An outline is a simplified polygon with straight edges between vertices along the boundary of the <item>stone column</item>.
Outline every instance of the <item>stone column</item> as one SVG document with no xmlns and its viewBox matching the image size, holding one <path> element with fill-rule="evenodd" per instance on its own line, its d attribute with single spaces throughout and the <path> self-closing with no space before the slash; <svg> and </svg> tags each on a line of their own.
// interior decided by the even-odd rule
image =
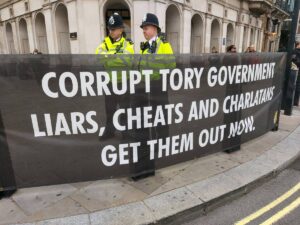
<svg viewBox="0 0 300 225">
<path fill-rule="evenodd" d="M 5 28 L 1 22 L 0 27 L 0 54 L 4 54 L 7 53 L 7 48 L 6 39 L 5 35 L 6 36 L 4 31 L 5 29 L 3 28 Z"/>
<path fill-rule="evenodd" d="M 77 5 L 75 0 L 68 0 L 66 3 L 68 14 L 69 29 L 69 33 L 77 32 L 77 38 L 75 39 L 70 39 L 71 51 L 72 54 L 79 54 L 79 50 L 78 29 L 78 24 L 77 9 Z"/>
<path fill-rule="evenodd" d="M 263 41 L 264 37 L 264 31 L 262 30 L 258 31 L 260 32 L 260 41 L 259 39 L 260 44 L 259 51 L 261 52 L 263 48 L 263 43 L 264 45 Z"/>
<path fill-rule="evenodd" d="M 281 34 L 282 26 L 283 21 L 282 20 L 278 26 L 277 35 L 277 42 L 275 51 L 278 51 L 279 47 Z"/>
<path fill-rule="evenodd" d="M 190 53 L 191 51 L 190 47 L 191 45 L 191 19 L 192 13 L 190 9 L 191 8 L 184 8 L 183 11 L 183 34 L 182 53 Z"/>
<path fill-rule="evenodd" d="M 50 3 L 43 5 L 44 10 L 43 13 L 44 13 L 46 30 L 48 44 L 49 54 L 54 54 L 58 52 L 58 50 L 56 46 L 55 39 L 55 35 L 53 23 L 52 8 Z"/>
<path fill-rule="evenodd" d="M 16 21 L 12 21 L 11 23 L 13 36 L 14 46 L 15 48 L 14 53 L 19 54 L 20 54 L 21 50 L 20 52 L 19 41 L 17 40 L 19 40 L 17 28 Z"/>
<path fill-rule="evenodd" d="M 159 18 L 159 22 L 162 32 L 165 32 L 166 30 L 166 6 L 167 8 L 166 3 L 164 0 L 155 0 L 155 13 L 158 17 Z M 141 23 L 141 22 L 142 21 L 138 22 Z"/>
<path fill-rule="evenodd" d="M 244 35 L 246 39 L 246 47 L 245 45 L 246 48 L 250 46 L 250 44 L 253 44 L 251 43 L 250 42 L 251 37 L 250 39 L 251 32 L 251 28 L 249 26 L 245 27 L 248 29 L 246 29 L 247 31 Z M 244 50 L 246 50 L 245 48 Z"/>
<path fill-rule="evenodd" d="M 228 21 L 223 21 L 222 29 L 221 42 L 221 52 L 226 52 L 227 42 L 227 33 Z M 225 39 L 225 44 L 224 42 Z"/>
<path fill-rule="evenodd" d="M 237 52 L 242 52 L 243 50 L 243 44 L 244 32 L 244 28 L 243 24 L 239 23 L 236 26 L 236 42 Z"/>
<path fill-rule="evenodd" d="M 30 52 L 34 52 L 32 51 L 36 48 L 34 40 L 34 36 L 32 23 L 32 19 L 30 15 L 28 15 L 24 18 L 26 19 L 27 29 L 29 44 Z"/>
<path fill-rule="evenodd" d="M 204 36 L 205 41 L 204 45 L 205 47 L 204 46 L 205 53 L 210 53 L 211 51 L 211 45 L 210 47 L 211 43 L 210 44 L 211 40 L 211 30 L 212 16 L 208 15 L 206 15 L 205 26 L 205 38 Z"/>
<path fill-rule="evenodd" d="M 253 43 L 255 46 L 256 50 L 257 50 L 258 36 L 258 31 L 259 30 L 255 29 L 255 34 L 254 43 Z"/>
</svg>

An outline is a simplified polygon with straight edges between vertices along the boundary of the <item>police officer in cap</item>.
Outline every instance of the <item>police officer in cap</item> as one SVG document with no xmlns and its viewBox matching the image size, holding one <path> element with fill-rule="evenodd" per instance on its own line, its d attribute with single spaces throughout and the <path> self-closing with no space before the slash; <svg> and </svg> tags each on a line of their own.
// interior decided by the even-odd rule
<svg viewBox="0 0 300 225">
<path fill-rule="evenodd" d="M 96 49 L 95 54 L 106 55 L 99 60 L 104 64 L 105 70 L 110 74 L 110 70 L 114 70 L 118 71 L 118 75 L 120 71 L 130 68 L 131 62 L 130 56 L 124 54 L 134 54 L 134 46 L 131 40 L 125 38 L 124 25 L 122 18 L 118 13 L 115 13 L 109 17 L 107 28 L 109 29 L 109 34 L 104 40 Z M 101 141 L 109 139 L 114 137 L 116 129 L 113 125 L 113 113 L 120 107 L 126 107 L 129 103 L 128 97 L 126 94 L 121 96 L 111 95 L 105 95 L 106 124 L 105 126 L 106 128 L 104 134 L 100 138 Z M 107 57 L 113 54 L 123 55 L 116 57 Z M 112 93 L 112 87 L 110 82 L 109 88 Z M 121 82 L 121 78 L 118 76 L 118 82 Z"/>
</svg>

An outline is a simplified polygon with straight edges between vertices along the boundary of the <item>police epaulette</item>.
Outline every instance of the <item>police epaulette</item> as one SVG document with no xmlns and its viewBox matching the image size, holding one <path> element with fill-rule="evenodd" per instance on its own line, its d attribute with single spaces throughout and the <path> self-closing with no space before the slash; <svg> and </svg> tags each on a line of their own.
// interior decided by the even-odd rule
<svg viewBox="0 0 300 225">
<path fill-rule="evenodd" d="M 126 41 L 130 43 L 131 45 L 134 44 L 132 40 L 130 38 L 126 38 Z"/>
<path fill-rule="evenodd" d="M 163 42 L 161 43 L 167 44 L 165 43 L 170 43 L 165 39 L 160 38 L 160 40 Z"/>
<path fill-rule="evenodd" d="M 160 39 L 163 43 L 169 43 L 166 39 L 166 34 L 162 32 L 160 33 L 158 34 L 160 35 L 158 35 Z"/>
<path fill-rule="evenodd" d="M 106 51 L 109 51 L 108 46 L 105 40 L 105 38 L 102 43 L 103 44 L 105 45 Z"/>
</svg>

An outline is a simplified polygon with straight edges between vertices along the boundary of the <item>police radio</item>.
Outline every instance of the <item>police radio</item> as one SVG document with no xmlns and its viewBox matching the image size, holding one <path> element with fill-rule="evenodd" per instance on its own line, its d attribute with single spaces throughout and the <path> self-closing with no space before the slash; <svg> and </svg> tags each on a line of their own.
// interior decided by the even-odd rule
<svg viewBox="0 0 300 225">
<path fill-rule="evenodd" d="M 155 53 L 157 48 L 157 44 L 156 41 L 153 41 L 151 45 L 151 47 L 149 43 L 150 42 L 141 42 L 140 44 L 140 48 L 142 51 L 143 52 L 148 49 L 148 52 L 151 54 Z"/>
<path fill-rule="evenodd" d="M 156 41 L 153 41 L 151 47 L 150 45 L 149 51 L 152 55 L 153 54 L 156 52 L 157 45 Z"/>
<path fill-rule="evenodd" d="M 150 48 L 149 42 L 141 42 L 140 44 L 140 48 L 142 51 L 143 53 L 146 49 Z"/>
<path fill-rule="evenodd" d="M 167 42 L 166 37 L 166 33 L 162 32 L 161 31 L 158 35 L 158 36 L 164 44 L 165 43 Z"/>
<path fill-rule="evenodd" d="M 122 45 L 123 44 L 121 44 L 117 46 L 115 50 L 115 53 L 113 54 L 121 53 L 124 51 L 121 51 Z"/>
</svg>

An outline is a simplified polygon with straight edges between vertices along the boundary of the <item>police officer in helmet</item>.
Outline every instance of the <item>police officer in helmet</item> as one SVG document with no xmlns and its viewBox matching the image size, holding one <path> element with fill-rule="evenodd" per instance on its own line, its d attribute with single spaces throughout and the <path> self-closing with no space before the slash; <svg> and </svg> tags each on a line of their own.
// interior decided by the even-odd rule
<svg viewBox="0 0 300 225">
<path fill-rule="evenodd" d="M 132 42 L 130 39 L 126 39 L 124 29 L 124 25 L 122 17 L 117 13 L 114 13 L 113 15 L 109 17 L 108 23 L 107 27 L 109 31 L 109 34 L 104 40 L 96 49 L 95 54 L 134 54 L 134 47 Z"/>
<path fill-rule="evenodd" d="M 161 30 L 159 26 L 159 22 L 157 16 L 151 13 L 147 13 L 144 17 L 141 25 L 140 26 L 143 30 L 143 32 L 144 36 L 147 41 L 141 43 L 141 49 L 140 53 L 143 54 L 173 54 L 173 51 L 171 46 L 170 43 L 165 40 L 160 34 L 161 34 Z"/>
<path fill-rule="evenodd" d="M 159 73 L 159 70 L 164 68 L 171 69 L 176 66 L 175 59 L 171 45 L 161 35 L 161 30 L 159 26 L 159 22 L 157 16 L 148 12 L 144 17 L 141 26 L 146 42 L 142 42 L 140 48 L 140 53 L 142 55 L 139 61 L 139 70 L 153 70 L 153 74 L 151 76 L 151 89 L 150 93 L 145 93 L 144 88 L 137 88 L 136 93 L 133 97 L 132 102 L 132 107 L 147 107 L 151 106 L 154 112 L 159 105 L 166 105 L 169 103 L 168 98 L 168 92 L 162 92 L 161 83 L 161 77 Z M 138 162 L 131 165 L 132 180 L 137 180 L 155 175 L 155 159 L 150 159 L 150 155 L 149 146 L 147 146 L 147 141 L 161 138 L 165 138 L 169 136 L 169 129 L 168 125 L 159 125 L 155 127 L 138 129 L 134 136 L 135 140 L 141 143 L 139 150 Z M 145 120 L 144 115 L 142 115 L 141 121 Z M 164 112 L 164 117 L 167 118 L 166 112 Z M 158 155 L 155 151 L 155 157 Z M 153 58 L 152 55 L 156 55 Z"/>
<path fill-rule="evenodd" d="M 124 25 L 122 17 L 117 13 L 115 13 L 109 17 L 107 27 L 109 31 L 109 34 L 104 40 L 96 49 L 95 54 L 100 54 L 105 56 L 101 58 L 101 63 L 103 63 L 106 70 L 109 74 L 113 70 L 118 71 L 118 76 L 120 73 L 120 71 L 125 70 L 131 67 L 131 60 L 130 56 L 124 54 L 134 54 L 134 48 L 133 44 L 131 40 L 125 38 L 126 34 L 124 32 Z M 113 138 L 115 134 L 116 130 L 113 124 L 113 113 L 119 108 L 124 108 L 129 104 L 128 95 L 125 94 L 121 96 L 111 95 L 105 95 L 106 127 L 104 134 L 100 138 L 101 142 L 102 141 Z M 118 54 L 118 57 L 108 56 L 108 55 Z M 110 82 L 109 88 L 112 93 L 112 87 Z M 118 82 L 122 82 L 119 76 L 118 78 Z"/>
</svg>

